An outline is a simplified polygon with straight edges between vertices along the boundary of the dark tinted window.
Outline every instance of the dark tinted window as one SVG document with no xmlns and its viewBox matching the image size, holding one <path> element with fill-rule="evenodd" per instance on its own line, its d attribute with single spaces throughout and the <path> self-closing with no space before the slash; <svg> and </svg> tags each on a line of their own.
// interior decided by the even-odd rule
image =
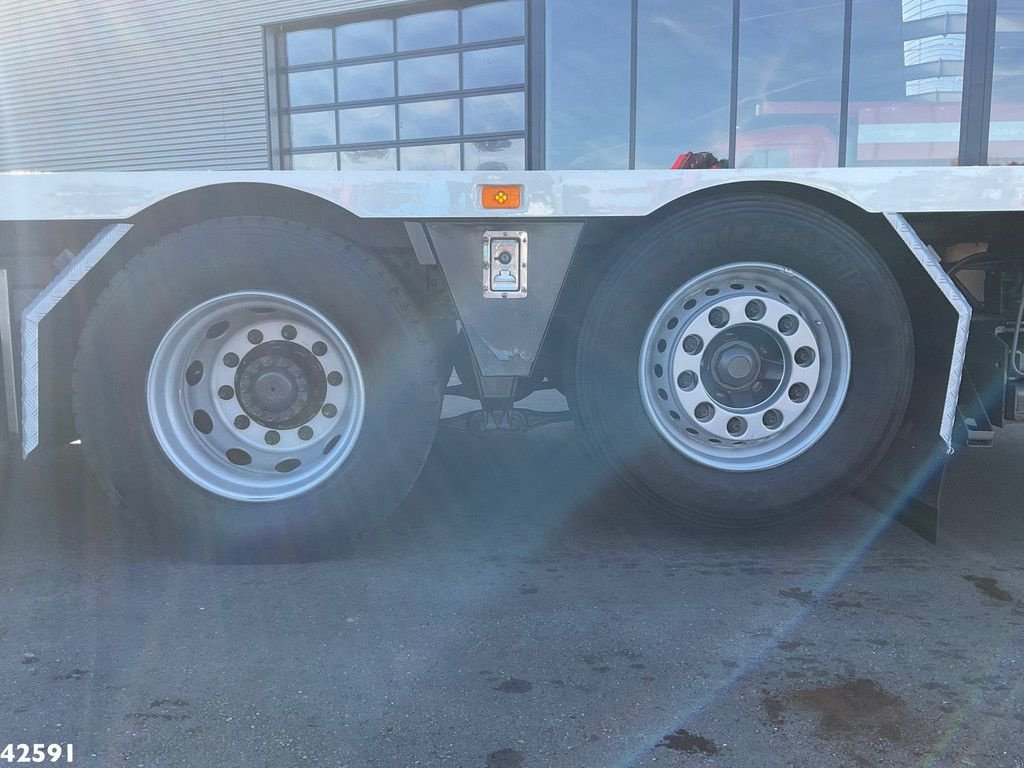
<svg viewBox="0 0 1024 768">
<path fill-rule="evenodd" d="M 640 0 L 638 7 L 636 126 L 636 168 L 669 168 L 680 153 L 687 151 L 710 151 L 721 157 L 728 155 L 730 102 L 732 29 L 732 3 L 716 0 L 696 0 L 684 4 L 674 0 Z"/>
<path fill-rule="evenodd" d="M 629 164 L 631 8 L 630 0 L 590 0 L 584 4 L 576 0 L 548 0 L 546 4 L 546 160 L 548 168 L 571 169 L 604 169 L 627 168 Z"/>
<path fill-rule="evenodd" d="M 825 167 L 837 165 L 839 156 L 838 131 L 842 86 L 842 67 L 844 3 L 840 1 L 826 2 L 819 0 L 742 0 L 740 28 L 739 96 L 738 100 L 736 167 Z"/>
<path fill-rule="evenodd" d="M 958 158 L 965 42 L 966 0 L 948 0 L 944 2 L 907 2 L 899 0 L 857 0 L 853 7 L 847 165 L 888 165 L 955 164 Z"/>
<path fill-rule="evenodd" d="M 997 20 L 991 119 L 989 139 L 989 164 L 1024 163 L 1024 0 L 999 0 Z"/>
</svg>

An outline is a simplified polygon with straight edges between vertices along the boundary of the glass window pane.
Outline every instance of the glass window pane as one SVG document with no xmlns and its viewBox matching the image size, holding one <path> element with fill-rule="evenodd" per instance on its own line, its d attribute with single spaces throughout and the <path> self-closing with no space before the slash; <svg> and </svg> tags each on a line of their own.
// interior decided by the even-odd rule
<svg viewBox="0 0 1024 768">
<path fill-rule="evenodd" d="M 838 131 L 841 93 L 844 9 L 843 2 L 823 3 L 818 0 L 741 0 L 739 86 L 736 167 L 831 167 L 839 164 Z"/>
<path fill-rule="evenodd" d="M 400 17 L 397 22 L 398 47 L 400 51 L 407 51 L 458 44 L 458 11 L 446 10 Z"/>
<path fill-rule="evenodd" d="M 291 142 L 293 147 L 302 147 L 332 145 L 337 143 L 335 116 L 334 110 L 304 113 L 295 113 L 290 116 L 291 130 Z"/>
<path fill-rule="evenodd" d="M 340 153 L 340 166 L 342 170 L 396 170 L 397 151 L 394 147 L 385 148 L 344 151 Z"/>
<path fill-rule="evenodd" d="M 630 3 L 623 0 L 589 0 L 583 13 L 577 0 L 548 0 L 546 4 L 546 164 L 548 169 L 597 169 L 626 168 L 628 164 L 631 12 Z"/>
<path fill-rule="evenodd" d="M 502 139 L 476 142 L 467 142 L 464 146 L 465 170 L 499 171 L 510 170 L 525 170 L 525 139 Z"/>
<path fill-rule="evenodd" d="M 400 150 L 401 170 L 460 170 L 460 144 L 403 147 Z"/>
<path fill-rule="evenodd" d="M 400 121 L 399 130 L 401 139 L 415 139 L 459 135 L 459 105 L 456 99 L 409 103 L 400 105 L 399 117 Z"/>
<path fill-rule="evenodd" d="M 286 40 L 287 64 L 294 65 L 330 61 L 333 57 L 331 30 L 327 29 L 312 29 L 287 32 Z"/>
<path fill-rule="evenodd" d="M 858 0 L 854 3 L 852 23 L 847 165 L 955 165 L 958 157 L 965 27 L 967 0 L 946 0 L 942 3 L 909 2 L 905 0 Z M 952 30 L 945 35 L 935 33 L 944 29 Z"/>
<path fill-rule="evenodd" d="M 290 106 L 304 106 L 318 104 L 331 104 L 334 100 L 334 91 L 333 72 L 329 69 L 288 73 L 288 98 Z"/>
<path fill-rule="evenodd" d="M 710 151 L 720 158 L 728 155 L 731 81 L 732 4 L 718 0 L 694 0 L 683 5 L 676 0 L 645 0 L 639 4 L 638 26 L 636 168 L 670 168 L 680 153 L 688 151 Z"/>
<path fill-rule="evenodd" d="M 1024 164 L 1024 0 L 999 0 L 997 7 L 997 18 L 991 119 L 989 139 L 989 164 Z"/>
<path fill-rule="evenodd" d="M 381 62 L 337 68 L 337 97 L 339 101 L 350 101 L 381 98 L 389 98 L 394 96 L 394 63 L 390 61 Z"/>
<path fill-rule="evenodd" d="M 409 95 L 458 90 L 458 58 L 456 53 L 436 56 L 421 57 L 399 61 L 399 95 Z"/>
<path fill-rule="evenodd" d="M 464 99 L 464 133 L 469 134 L 523 131 L 525 127 L 525 98 L 522 92 L 472 97 Z"/>
<path fill-rule="evenodd" d="M 395 137 L 395 108 L 391 105 L 367 107 L 339 110 L 339 131 L 341 144 L 350 144 L 364 142 L 393 141 Z"/>
<path fill-rule="evenodd" d="M 339 59 L 351 58 L 392 53 L 394 45 L 392 20 L 387 19 L 360 22 L 341 26 L 335 29 L 337 53 Z"/>
<path fill-rule="evenodd" d="M 320 153 L 298 154 L 292 155 L 292 170 L 337 170 L 337 154 L 332 152 L 330 153 Z"/>
<path fill-rule="evenodd" d="M 523 84 L 525 77 L 525 46 L 508 46 L 504 47 L 465 52 L 463 56 L 463 87 L 468 89 L 473 88 L 496 87 Z"/>
<path fill-rule="evenodd" d="M 506 0 L 508 1 L 468 7 L 462 11 L 462 26 L 463 42 L 474 42 L 520 36 L 524 34 L 524 5 L 522 0 Z"/>
</svg>

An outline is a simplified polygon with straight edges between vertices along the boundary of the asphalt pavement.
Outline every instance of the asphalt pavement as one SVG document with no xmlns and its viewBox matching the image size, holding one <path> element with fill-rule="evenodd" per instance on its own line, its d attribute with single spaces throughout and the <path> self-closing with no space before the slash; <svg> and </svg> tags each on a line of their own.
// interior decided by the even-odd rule
<svg viewBox="0 0 1024 768">
<path fill-rule="evenodd" d="M 940 543 L 932 545 L 853 497 L 831 503 L 798 526 L 746 535 L 693 531 L 646 508 L 592 466 L 569 423 L 518 436 L 442 433 L 420 481 L 394 518 L 342 559 L 296 565 L 220 566 L 171 561 L 152 553 L 88 477 L 77 445 L 21 460 L 8 456 L 0 479 L 0 746 L 10 742 L 73 743 L 75 766 L 443 766 L 447 768 L 624 768 L 628 766 L 1024 766 L 1024 507 L 1021 503 L 1024 430 L 998 434 L 996 449 L 967 451 L 951 465 Z"/>
</svg>

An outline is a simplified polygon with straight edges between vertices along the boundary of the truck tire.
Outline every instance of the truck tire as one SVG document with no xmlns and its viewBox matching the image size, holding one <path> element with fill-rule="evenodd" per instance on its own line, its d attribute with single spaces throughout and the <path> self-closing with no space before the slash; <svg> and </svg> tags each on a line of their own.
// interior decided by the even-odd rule
<svg viewBox="0 0 1024 768">
<path fill-rule="evenodd" d="M 169 236 L 130 260 L 99 298 L 82 333 L 74 371 L 75 419 L 89 463 L 114 498 L 147 520 L 162 539 L 190 559 L 221 561 L 278 561 L 316 558 L 336 551 L 397 507 L 418 476 L 432 444 L 439 419 L 443 384 L 430 334 L 414 303 L 381 263 L 351 242 L 306 226 L 271 218 L 234 218 L 205 222 Z"/>
<path fill-rule="evenodd" d="M 588 306 L 577 343 L 574 383 L 578 423 L 597 456 L 634 491 L 685 520 L 718 527 L 752 527 L 781 522 L 853 489 L 883 455 L 898 429 L 908 402 L 913 370 L 913 343 L 909 315 L 897 283 L 879 254 L 849 226 L 820 210 L 780 197 L 750 195 L 716 199 L 670 214 L 625 242 Z"/>
</svg>

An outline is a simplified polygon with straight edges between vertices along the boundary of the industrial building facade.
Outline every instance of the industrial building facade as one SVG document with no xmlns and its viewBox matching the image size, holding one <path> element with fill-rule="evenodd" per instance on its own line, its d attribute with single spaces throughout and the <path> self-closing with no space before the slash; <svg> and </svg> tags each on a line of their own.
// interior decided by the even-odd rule
<svg viewBox="0 0 1024 768">
<path fill-rule="evenodd" d="M 373 2 L 346 0 L 44 0 L 4 0 L 0 5 L 0 170 L 339 169 L 498 170 L 667 168 L 684 151 L 710 151 L 740 167 L 998 164 L 1024 162 L 1024 0 L 699 0 L 500 0 L 493 2 Z"/>
</svg>

